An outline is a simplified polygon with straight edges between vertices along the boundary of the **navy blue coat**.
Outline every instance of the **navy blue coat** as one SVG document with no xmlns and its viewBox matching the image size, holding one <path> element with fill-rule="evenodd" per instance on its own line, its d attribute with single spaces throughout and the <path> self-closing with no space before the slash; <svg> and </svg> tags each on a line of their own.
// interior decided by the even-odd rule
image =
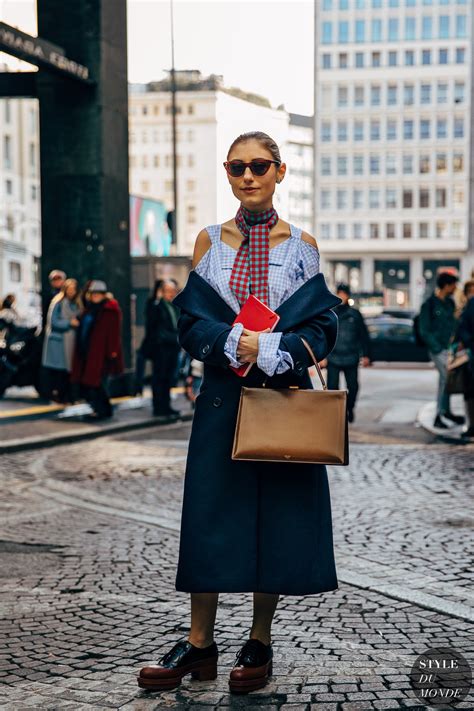
<svg viewBox="0 0 474 711">
<path fill-rule="evenodd" d="M 236 314 L 204 279 L 192 270 L 185 288 L 173 302 L 180 307 L 179 339 L 182 346 L 192 357 L 204 362 L 204 380 L 197 400 L 186 468 L 176 589 L 185 592 L 256 592 L 303 595 L 336 589 L 338 585 L 334 561 L 330 497 L 326 469 L 323 465 L 233 461 L 231 454 L 241 386 L 260 387 L 266 378 L 268 387 L 285 388 L 294 383 L 311 389 L 311 382 L 307 372 L 311 360 L 300 337 L 308 341 L 319 360 L 324 359 L 334 346 L 337 333 L 337 317 L 331 309 L 340 303 L 339 299 L 328 291 L 322 274 L 315 275 L 275 310 L 280 316 L 278 330 L 283 332 L 281 348 L 291 354 L 295 369 L 269 379 L 255 364 L 246 378 L 237 377 L 229 367 L 223 348 Z"/>
</svg>

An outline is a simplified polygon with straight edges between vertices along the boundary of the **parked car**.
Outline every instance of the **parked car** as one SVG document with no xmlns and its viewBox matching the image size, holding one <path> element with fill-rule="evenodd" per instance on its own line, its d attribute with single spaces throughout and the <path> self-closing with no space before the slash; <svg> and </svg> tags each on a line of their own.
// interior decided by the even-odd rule
<svg viewBox="0 0 474 711">
<path fill-rule="evenodd" d="M 416 343 L 413 325 L 413 318 L 405 317 L 398 317 L 384 313 L 377 316 L 365 318 L 371 341 L 371 361 L 410 362 L 426 362 L 430 360 L 426 348 Z"/>
</svg>

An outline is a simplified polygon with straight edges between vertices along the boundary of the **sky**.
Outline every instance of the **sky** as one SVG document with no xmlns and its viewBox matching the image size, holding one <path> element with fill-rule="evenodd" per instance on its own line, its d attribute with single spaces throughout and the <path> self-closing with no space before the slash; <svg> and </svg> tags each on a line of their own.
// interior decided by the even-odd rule
<svg viewBox="0 0 474 711">
<path fill-rule="evenodd" d="M 313 0 L 174 0 L 175 69 L 199 69 L 205 74 L 223 74 L 225 85 L 239 88 L 266 96 L 274 107 L 284 103 L 286 110 L 296 113 L 311 114 L 313 110 Z M 171 63 L 170 21 L 170 0 L 128 0 L 128 46 L 129 80 L 133 82 L 144 82 L 162 78 L 163 72 Z M 0 0 L 0 19 L 29 33 L 36 34 L 35 0 Z M 0 61 L 6 60 L 3 54 Z"/>
</svg>

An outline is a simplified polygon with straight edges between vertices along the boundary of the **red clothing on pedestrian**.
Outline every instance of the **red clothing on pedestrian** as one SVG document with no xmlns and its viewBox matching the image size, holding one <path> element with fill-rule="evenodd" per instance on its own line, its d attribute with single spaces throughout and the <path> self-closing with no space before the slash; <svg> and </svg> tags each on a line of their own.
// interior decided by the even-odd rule
<svg viewBox="0 0 474 711">
<path fill-rule="evenodd" d="M 77 347 L 74 355 L 71 381 L 89 387 L 99 387 L 104 376 L 111 375 L 117 375 L 123 372 L 124 367 L 121 334 L 122 313 L 118 302 L 114 299 L 108 299 L 100 310 L 92 327 L 87 353 L 84 358 Z"/>
</svg>

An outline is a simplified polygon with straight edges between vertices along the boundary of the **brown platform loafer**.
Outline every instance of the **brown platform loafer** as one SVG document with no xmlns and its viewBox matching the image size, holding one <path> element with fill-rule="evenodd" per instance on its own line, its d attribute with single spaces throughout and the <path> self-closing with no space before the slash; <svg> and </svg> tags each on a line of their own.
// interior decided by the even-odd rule
<svg viewBox="0 0 474 711">
<path fill-rule="evenodd" d="M 206 648 L 199 648 L 184 639 L 176 643 L 173 648 L 160 659 L 158 665 L 145 666 L 141 669 L 137 678 L 138 686 L 146 690 L 155 691 L 173 689 L 180 685 L 182 679 L 186 674 L 191 674 L 193 679 L 203 680 L 214 680 L 217 676 L 218 647 L 214 642 Z"/>
<path fill-rule="evenodd" d="M 244 645 L 237 655 L 235 664 L 230 674 L 229 681 L 229 688 L 231 693 L 244 694 L 264 687 L 267 683 L 269 678 L 272 674 L 272 667 L 273 653 L 271 645 L 265 645 L 260 640 L 254 639 L 249 639 Z"/>
</svg>

